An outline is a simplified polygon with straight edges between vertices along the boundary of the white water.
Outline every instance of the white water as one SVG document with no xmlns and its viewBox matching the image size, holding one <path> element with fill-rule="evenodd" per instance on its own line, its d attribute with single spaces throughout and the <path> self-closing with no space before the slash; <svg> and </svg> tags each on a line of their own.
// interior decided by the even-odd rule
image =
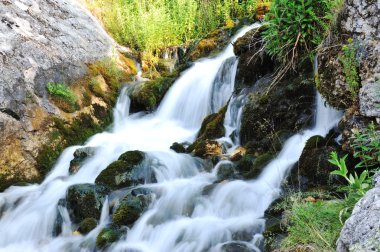
<svg viewBox="0 0 380 252">
<path fill-rule="evenodd" d="M 121 94 L 114 112 L 115 122 L 112 131 L 99 134 L 91 138 L 85 146 L 97 147 L 95 155 L 86 161 L 77 174 L 70 176 L 68 172 L 69 164 L 75 150 L 78 146 L 70 147 L 63 152 L 52 172 L 41 185 L 33 185 L 25 187 L 12 187 L 0 195 L 0 251 L 14 252 L 41 251 L 93 251 L 96 235 L 109 222 L 108 201 L 104 205 L 99 226 L 86 236 L 73 235 L 74 228 L 64 207 L 57 207 L 59 199 L 64 198 L 68 187 L 80 183 L 93 183 L 100 172 L 123 152 L 136 149 L 144 151 L 154 160 L 151 164 L 156 174 L 158 183 L 147 185 L 154 191 L 159 192 L 159 197 L 128 233 L 127 237 L 109 249 L 113 251 L 170 252 L 219 251 L 223 244 L 236 239 L 236 233 L 245 231 L 249 237 L 244 240 L 255 251 L 256 245 L 264 228 L 263 214 L 271 202 L 279 195 L 281 182 L 288 168 L 297 161 L 307 139 L 315 134 L 324 135 L 338 122 L 339 114 L 323 106 L 323 102 L 318 98 L 317 124 L 314 128 L 292 137 L 286 142 L 284 149 L 274 161 L 270 163 L 258 180 L 248 181 L 235 181 L 218 184 L 208 193 L 203 193 L 216 179 L 216 169 L 209 173 L 204 171 L 201 161 L 188 155 L 175 153 L 168 148 L 174 142 L 193 141 L 203 118 L 210 112 L 216 111 L 230 99 L 233 88 L 234 73 L 220 81 L 216 81 L 218 73 L 226 60 L 234 56 L 231 44 L 218 57 L 197 62 L 179 78 L 167 95 L 156 113 L 148 115 L 136 114 L 129 116 L 129 102 L 125 89 Z M 58 211 L 63 218 L 62 233 L 58 238 L 52 235 L 55 221 Z M 238 124 L 234 123 L 233 109 L 229 109 L 225 124 L 231 128 L 238 129 Z M 241 31 L 237 36 L 241 36 L 253 27 L 249 27 Z M 224 83 L 216 88 L 216 83 Z"/>
</svg>

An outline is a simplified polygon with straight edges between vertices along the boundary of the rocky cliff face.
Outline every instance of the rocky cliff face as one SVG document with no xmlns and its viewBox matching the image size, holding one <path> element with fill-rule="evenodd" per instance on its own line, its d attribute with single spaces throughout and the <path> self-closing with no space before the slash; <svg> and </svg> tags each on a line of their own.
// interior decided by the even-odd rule
<svg viewBox="0 0 380 252">
<path fill-rule="evenodd" d="M 88 70 L 87 64 L 95 62 L 112 54 L 116 45 L 89 12 L 85 9 L 75 0 L 0 0 L 0 132 L 0 180 L 2 184 L 0 190 L 5 188 L 8 182 L 15 181 L 33 181 L 39 178 L 39 171 L 35 168 L 36 164 L 35 160 L 41 146 L 48 141 L 49 122 L 48 118 L 52 115 L 56 115 L 62 118 L 72 117 L 63 113 L 49 101 L 46 87 L 49 82 L 69 84 L 85 75 Z"/>
</svg>

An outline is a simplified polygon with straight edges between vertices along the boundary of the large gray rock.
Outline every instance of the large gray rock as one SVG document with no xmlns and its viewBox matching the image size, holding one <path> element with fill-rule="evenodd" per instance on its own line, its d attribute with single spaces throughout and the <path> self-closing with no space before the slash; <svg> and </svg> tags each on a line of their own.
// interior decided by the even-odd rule
<svg viewBox="0 0 380 252">
<path fill-rule="evenodd" d="M 52 114 L 58 115 L 58 109 L 49 102 L 46 87 L 49 82 L 69 82 L 83 76 L 87 70 L 87 64 L 112 55 L 115 47 L 119 48 L 114 41 L 110 38 L 91 14 L 79 4 L 78 0 L 0 0 L 0 133 L 0 145 L 5 147 L 0 149 L 0 191 L 11 184 L 20 181 L 28 181 L 32 182 L 39 178 L 38 172 L 35 168 L 35 159 L 41 146 L 48 142 L 49 124 L 47 118 Z"/>
<path fill-rule="evenodd" d="M 375 83 L 371 83 L 366 85 L 361 88 L 359 97 L 360 103 L 360 110 L 362 115 L 369 117 L 376 117 L 380 118 L 380 81 L 379 81 Z"/>
<path fill-rule="evenodd" d="M 346 0 L 342 10 L 337 21 L 337 25 L 333 28 L 331 34 L 325 39 L 323 51 L 319 56 L 320 66 L 320 84 L 318 89 L 331 105 L 342 108 L 347 108 L 356 103 L 349 90 L 349 86 L 346 82 L 339 56 L 342 53 L 341 46 L 347 43 L 348 38 L 352 38 L 354 44 L 357 48 L 356 56 L 359 63 L 358 68 L 362 87 L 380 80 L 380 62 L 379 58 L 380 52 L 380 2 L 375 0 Z M 360 97 L 361 100 L 366 97 Z"/>
<path fill-rule="evenodd" d="M 357 203 L 352 213 L 352 215 L 345 223 L 337 243 L 337 252 L 360 251 L 379 251 L 380 245 L 380 182 L 378 179 L 375 188 L 367 192 L 365 196 Z"/>
<path fill-rule="evenodd" d="M 40 104 L 53 111 L 45 99 L 47 94 L 46 87 L 47 82 L 69 82 L 84 75 L 86 71 L 86 64 L 111 55 L 114 42 L 88 12 L 74 0 L 19 0 L 15 1 L 3 0 L 0 4 L 0 66 L 2 78 L 0 80 L 0 109 L 7 110 L 20 118 L 24 116 L 27 95 L 37 96 L 40 100 Z"/>
</svg>

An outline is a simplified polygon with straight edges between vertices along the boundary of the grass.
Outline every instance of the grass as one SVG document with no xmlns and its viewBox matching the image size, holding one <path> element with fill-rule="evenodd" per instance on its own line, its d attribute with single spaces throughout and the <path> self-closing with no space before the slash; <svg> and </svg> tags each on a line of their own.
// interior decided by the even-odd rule
<svg viewBox="0 0 380 252">
<path fill-rule="evenodd" d="M 128 46 L 141 52 L 152 55 L 156 54 L 161 49 L 188 43 L 194 39 L 198 39 L 204 36 L 221 25 L 230 25 L 233 19 L 242 17 L 251 16 L 254 12 L 257 4 L 257 0 L 217 0 L 209 1 L 187 0 L 131 0 L 127 1 L 121 0 L 86 0 L 88 7 L 102 21 L 106 28 L 119 43 Z"/>
<path fill-rule="evenodd" d="M 350 215 L 353 208 L 359 198 L 357 194 L 352 194 L 343 199 L 327 200 L 321 200 L 314 202 L 307 202 L 299 197 L 294 197 L 287 212 L 288 228 L 287 226 L 288 236 L 281 242 L 281 248 L 287 251 L 335 251 L 336 246 L 335 244 L 345 221 Z"/>
</svg>

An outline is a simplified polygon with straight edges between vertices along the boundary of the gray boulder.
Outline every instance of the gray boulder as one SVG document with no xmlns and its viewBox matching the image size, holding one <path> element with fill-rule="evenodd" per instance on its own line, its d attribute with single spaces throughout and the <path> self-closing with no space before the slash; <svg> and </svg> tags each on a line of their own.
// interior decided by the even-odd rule
<svg viewBox="0 0 380 252">
<path fill-rule="evenodd" d="M 366 193 L 366 194 L 356 205 L 353 210 L 351 217 L 346 221 L 344 225 L 337 243 L 337 252 L 360 251 L 379 251 L 380 247 L 380 181 L 379 179 L 380 173 L 376 174 L 374 177 L 375 187 Z"/>
<path fill-rule="evenodd" d="M 369 117 L 376 117 L 380 118 L 380 82 L 375 82 L 377 83 L 371 83 L 366 85 L 361 88 L 359 97 L 360 103 L 360 111 L 362 115 Z"/>
</svg>

